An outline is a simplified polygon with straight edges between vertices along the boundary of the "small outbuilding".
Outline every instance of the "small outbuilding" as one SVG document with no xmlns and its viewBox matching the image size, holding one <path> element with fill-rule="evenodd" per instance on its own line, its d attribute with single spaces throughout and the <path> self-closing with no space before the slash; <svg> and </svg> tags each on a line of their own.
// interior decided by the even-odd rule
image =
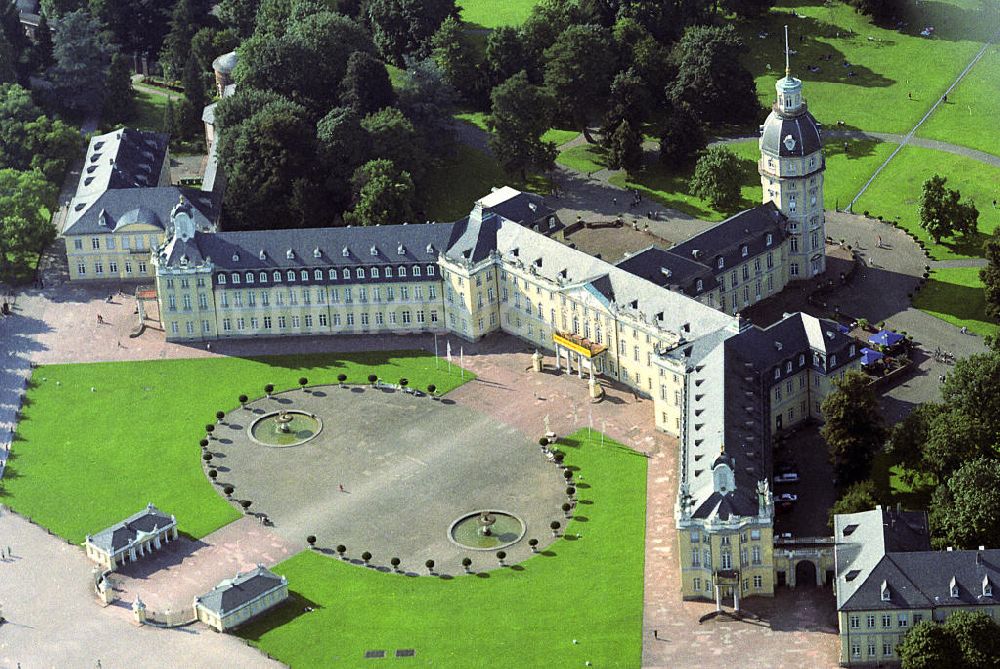
<svg viewBox="0 0 1000 669">
<path fill-rule="evenodd" d="M 134 562 L 145 556 L 158 550 L 167 543 L 178 538 L 177 523 L 174 516 L 165 514 L 150 502 L 146 508 L 120 522 L 93 535 L 87 535 L 84 546 L 88 557 L 106 569 L 114 571 L 118 566 L 128 562 Z"/>
<path fill-rule="evenodd" d="M 233 579 L 224 580 L 207 593 L 194 599 L 194 608 L 197 619 L 220 632 L 234 628 L 282 603 L 289 597 L 287 579 L 268 570 L 259 563 L 255 569 L 237 574 Z"/>
</svg>

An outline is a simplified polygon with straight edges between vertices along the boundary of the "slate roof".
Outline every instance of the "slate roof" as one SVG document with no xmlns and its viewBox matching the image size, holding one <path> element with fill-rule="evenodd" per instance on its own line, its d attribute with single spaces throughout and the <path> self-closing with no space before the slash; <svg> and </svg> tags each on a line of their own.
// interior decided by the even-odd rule
<svg viewBox="0 0 1000 669">
<path fill-rule="evenodd" d="M 760 149 L 764 152 L 781 157 L 802 157 L 819 151 L 822 147 L 821 124 L 807 111 L 804 102 L 801 109 L 793 115 L 785 114 L 775 109 L 769 115 L 761 127 Z M 785 141 L 790 135 L 794 142 L 792 149 L 788 148 Z"/>
<path fill-rule="evenodd" d="M 550 234 L 564 227 L 552 208 L 548 207 L 541 196 L 522 192 L 508 186 L 504 186 L 493 191 L 488 195 L 479 200 L 485 211 L 493 212 L 506 219 L 534 229 L 544 234 Z M 550 227 L 549 218 L 553 219 Z"/>
<path fill-rule="evenodd" d="M 259 564 L 255 569 L 237 574 L 235 578 L 222 581 L 207 593 L 196 598 L 197 603 L 221 617 L 228 614 L 250 603 L 265 593 L 285 583 L 285 579 Z"/>
<path fill-rule="evenodd" d="M 146 508 L 120 522 L 93 535 L 86 537 L 89 543 L 113 555 L 125 549 L 135 541 L 141 534 L 154 532 L 162 529 L 174 523 L 174 519 L 161 511 L 150 502 Z"/>
<path fill-rule="evenodd" d="M 732 270 L 750 257 L 764 253 L 769 249 L 777 249 L 786 235 L 785 226 L 787 220 L 773 202 L 768 202 L 739 213 L 671 248 L 669 252 L 703 263 L 716 276 Z M 772 236 L 770 245 L 766 244 L 768 233 Z M 723 258 L 723 268 L 719 270 L 718 261 Z M 748 249 L 745 257 L 742 252 L 744 245 Z"/>
<path fill-rule="evenodd" d="M 211 194 L 185 187 L 170 186 L 150 188 L 118 189 L 109 190 L 100 195 L 80 212 L 72 223 L 62 232 L 66 235 L 108 234 L 128 225 L 136 223 L 145 223 L 166 231 L 169 227 L 170 212 L 182 198 L 194 205 L 194 217 L 197 228 L 206 231 L 214 228 L 214 212 Z"/>
<path fill-rule="evenodd" d="M 133 129 L 124 127 L 102 135 L 92 137 L 75 197 L 84 197 L 102 192 L 109 189 L 140 188 L 157 186 L 168 150 L 169 135 L 162 133 Z"/>
<path fill-rule="evenodd" d="M 714 279 L 712 269 L 701 262 L 652 245 L 616 263 L 617 267 L 636 275 L 667 289 L 681 292 L 694 297 L 716 288 L 718 284 Z M 697 289 L 697 280 L 702 279 L 702 290 Z"/>
</svg>

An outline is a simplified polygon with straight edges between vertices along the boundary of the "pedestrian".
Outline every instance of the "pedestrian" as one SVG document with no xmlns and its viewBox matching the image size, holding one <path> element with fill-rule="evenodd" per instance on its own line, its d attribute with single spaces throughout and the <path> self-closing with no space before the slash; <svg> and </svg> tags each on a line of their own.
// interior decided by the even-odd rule
<svg viewBox="0 0 1000 669">
<path fill-rule="evenodd" d="M 613 205 L 616 206 L 617 206 L 617 198 L 615 197 L 613 197 L 612 200 Z"/>
<path fill-rule="evenodd" d="M 653 630 L 653 635 L 654 639 L 658 640 L 658 630 L 656 629 Z"/>
<path fill-rule="evenodd" d="M 880 235 L 878 235 L 877 238 L 877 248 L 882 248 L 882 239 Z"/>
<path fill-rule="evenodd" d="M 346 491 L 344 487 L 343 484 L 339 484 L 339 491 L 343 493 L 343 492 L 347 492 Z"/>
<path fill-rule="evenodd" d="M 912 100 L 912 92 L 908 92 L 908 99 L 911 100 Z"/>
<path fill-rule="evenodd" d="M 118 340 L 117 343 L 117 348 L 123 348 L 123 347 L 120 340 Z"/>
<path fill-rule="evenodd" d="M 997 199 L 993 199 L 993 208 L 995 209 L 997 206 Z"/>
<path fill-rule="evenodd" d="M 103 318 L 99 313 L 97 316 L 97 322 L 98 324 L 102 324 L 104 323 Z"/>
</svg>

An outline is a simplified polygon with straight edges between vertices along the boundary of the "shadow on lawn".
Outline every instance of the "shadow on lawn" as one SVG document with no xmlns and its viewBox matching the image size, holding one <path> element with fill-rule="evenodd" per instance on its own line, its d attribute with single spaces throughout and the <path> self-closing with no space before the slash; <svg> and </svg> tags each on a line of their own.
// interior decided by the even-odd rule
<svg viewBox="0 0 1000 669">
<path fill-rule="evenodd" d="M 302 616 L 325 608 L 319 604 L 310 600 L 296 591 L 290 591 L 288 600 L 281 606 L 254 622 L 242 627 L 237 631 L 237 635 L 247 640 L 257 642 L 267 633 L 291 622 Z"/>
</svg>

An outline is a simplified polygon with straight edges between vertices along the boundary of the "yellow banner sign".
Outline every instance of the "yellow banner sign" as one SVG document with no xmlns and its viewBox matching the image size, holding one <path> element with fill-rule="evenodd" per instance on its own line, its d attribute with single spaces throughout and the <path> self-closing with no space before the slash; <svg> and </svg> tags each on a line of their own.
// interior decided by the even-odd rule
<svg viewBox="0 0 1000 669">
<path fill-rule="evenodd" d="M 589 359 L 589 358 L 602 351 L 592 352 L 591 349 L 583 345 L 579 344 L 568 338 L 555 332 L 553 335 L 553 341 L 558 344 L 568 349 L 581 354 Z"/>
</svg>

